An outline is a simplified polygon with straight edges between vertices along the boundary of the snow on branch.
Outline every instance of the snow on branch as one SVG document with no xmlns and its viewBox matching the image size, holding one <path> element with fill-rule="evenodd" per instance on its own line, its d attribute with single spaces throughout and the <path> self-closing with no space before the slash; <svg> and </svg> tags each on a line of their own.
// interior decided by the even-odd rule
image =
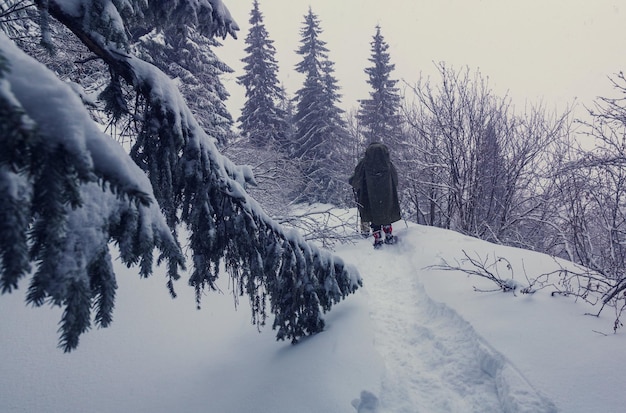
<svg viewBox="0 0 626 413">
<path fill-rule="evenodd" d="M 79 100 L 59 80 L 36 64 L 21 65 L 24 55 L 2 38 L 0 53 L 17 67 L 8 75 L 7 100 L 19 95 L 18 104 L 8 110 L 13 117 L 23 110 L 33 122 L 39 140 L 32 140 L 28 149 L 34 154 L 31 164 L 12 164 L 27 137 L 18 134 L 7 166 L 0 165 L 0 177 L 10 181 L 0 187 L 7 195 L 7 211 L 14 211 L 25 204 L 43 205 L 40 212 L 9 221 L 12 228 L 0 227 L 7 252 L 12 239 L 19 239 L 32 223 L 35 239 L 32 255 L 39 265 L 29 288 L 28 300 L 40 306 L 46 300 L 65 307 L 61 328 L 61 345 L 67 352 L 77 346 L 79 336 L 90 327 L 90 305 L 95 305 L 98 325 L 109 325 L 116 284 L 106 245 L 113 239 L 127 265 L 139 264 L 143 277 L 152 273 L 152 250 L 157 247 L 168 262 L 169 289 L 174 296 L 172 280 L 178 278 L 177 269 L 183 265 L 177 236 L 179 225 L 187 226 L 193 266 L 189 282 L 195 289 L 198 305 L 205 289 L 213 289 L 223 263 L 239 292 L 249 296 L 255 322 L 263 325 L 267 316 L 266 301 L 275 317 L 273 328 L 278 329 L 277 338 L 295 342 L 303 336 L 321 331 L 325 325 L 320 313 L 355 291 L 362 282 L 356 270 L 325 250 L 321 250 L 294 233 L 282 230 L 244 190 L 245 183 L 253 181 L 249 168 L 238 167 L 216 150 L 215 140 L 202 130 L 173 82 L 153 65 L 134 57 L 125 41 L 124 18 L 146 19 L 145 23 L 182 24 L 192 26 L 209 36 L 235 34 L 236 24 L 220 0 L 166 2 L 150 1 L 103 2 L 88 0 L 73 2 L 52 0 L 35 2 L 71 31 L 109 67 L 113 80 L 123 79 L 145 102 L 140 131 L 129 156 L 95 127 Z M 21 277 L 28 272 L 29 261 L 22 253 L 5 263 L 8 253 L 2 257 L 2 289 L 8 292 L 17 287 L 17 279 L 4 270 L 12 265 L 21 266 Z M 23 183 L 33 178 L 28 175 L 40 159 L 49 169 L 35 169 L 36 182 Z M 71 256 L 76 261 L 56 265 Z M 32 87 L 50 81 L 49 87 Z M 99 182 L 104 195 L 95 192 Z M 30 73 L 29 84 L 21 76 Z M 84 238 L 90 241 L 86 246 L 79 241 Z"/>
<path fill-rule="evenodd" d="M 41 64 L 24 54 L 4 35 L 0 34 L 0 53 L 8 62 L 0 91 L 2 124 L 15 133 L 3 135 L 0 146 L 3 157 L 0 163 L 0 190 L 2 269 L 0 285 L 2 292 L 11 292 L 18 287 L 18 280 L 30 271 L 30 261 L 36 263 L 26 300 L 38 307 L 46 302 L 65 307 L 61 325 L 61 347 L 67 352 L 78 345 L 78 336 L 90 328 L 92 303 L 96 325 L 107 327 L 111 320 L 116 286 L 107 244 L 112 241 L 120 245 L 123 261 L 129 265 L 139 263 L 143 276 L 151 274 L 154 248 L 159 249 L 168 262 L 170 282 L 178 278 L 178 268 L 184 267 L 184 258 L 161 213 L 145 174 L 110 137 L 99 130 L 72 89 Z"/>
<path fill-rule="evenodd" d="M 496 284 L 497 289 L 491 291 L 511 292 L 516 295 L 517 290 L 524 294 L 534 293 L 536 290 L 535 286 L 536 280 L 531 281 L 527 278 L 527 284 L 515 279 L 513 268 L 510 262 L 505 257 L 482 257 L 478 256 L 472 257 L 464 250 L 462 250 L 464 257 L 461 261 L 457 261 L 457 265 L 450 265 L 447 261 L 443 260 L 443 264 L 429 267 L 435 269 L 449 271 L 460 271 L 470 275 L 473 275 L 485 278 Z M 501 270 L 506 270 L 508 277 L 501 276 Z M 485 291 L 474 286 L 474 290 L 484 292 Z"/>
</svg>

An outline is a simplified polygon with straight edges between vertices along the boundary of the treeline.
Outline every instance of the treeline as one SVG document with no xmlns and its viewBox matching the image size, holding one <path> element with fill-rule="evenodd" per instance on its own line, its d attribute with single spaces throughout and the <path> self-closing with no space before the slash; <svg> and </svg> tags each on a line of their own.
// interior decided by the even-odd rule
<svg viewBox="0 0 626 413">
<path fill-rule="evenodd" d="M 277 76 L 278 64 L 275 58 L 276 51 L 265 25 L 258 1 L 254 1 L 250 16 L 250 30 L 245 40 L 247 56 L 243 59 L 245 74 L 238 78 L 246 90 L 246 98 L 239 121 L 241 139 L 226 151 L 244 163 L 257 164 L 258 189 L 250 188 L 251 193 L 268 202 L 268 209 L 282 214 L 285 205 L 302 202 L 319 202 L 345 206 L 353 205 L 353 197 L 347 182 L 358 157 L 364 150 L 367 143 L 375 141 L 398 142 L 401 132 L 401 98 L 397 80 L 391 78 L 394 69 L 381 28 L 376 26 L 370 45 L 370 66 L 364 69 L 371 89 L 370 98 L 359 102 L 357 114 L 346 114 L 339 106 L 341 97 L 339 84 L 334 75 L 334 63 L 330 60 L 319 17 L 310 8 L 304 16 L 300 32 L 300 45 L 296 53 L 302 58 L 293 69 L 305 76 L 302 87 L 290 98 L 281 87 Z M 279 187 L 272 186 L 281 181 Z"/>
<path fill-rule="evenodd" d="M 345 181 L 368 142 L 383 141 L 390 147 L 400 172 L 404 218 L 421 224 L 442 227 L 494 242 L 548 253 L 583 265 L 621 285 L 624 279 L 626 234 L 624 152 L 624 134 L 626 130 L 626 100 L 600 97 L 580 120 L 573 116 L 574 107 L 558 113 L 542 104 L 525 103 L 520 107 L 507 96 L 496 96 L 484 75 L 467 67 L 453 68 L 443 62 L 436 65 L 438 78 L 419 79 L 400 88 L 393 76 L 394 66 L 380 26 L 376 27 L 371 43 L 370 65 L 364 68 L 370 88 L 370 98 L 359 102 L 353 111 L 344 114 L 337 108 L 338 90 L 317 16 L 309 9 L 301 29 L 302 45 L 298 52 L 304 57 L 296 69 L 306 76 L 303 87 L 289 100 L 277 85 L 275 53 L 256 0 L 251 15 L 246 75 L 240 78 L 247 91 L 247 98 L 240 124 L 244 140 L 254 146 L 257 160 L 260 148 L 274 148 L 280 162 L 291 165 L 291 171 L 265 175 L 270 169 L 261 167 L 262 188 L 267 194 L 267 183 L 277 179 L 286 182 L 272 197 L 276 206 L 299 201 L 312 201 L 351 205 L 351 195 Z M 275 111 L 284 121 L 280 135 L 262 119 L 263 108 L 269 106 L 258 98 L 274 96 Z M 618 97 L 626 90 L 624 75 L 620 73 L 612 79 Z M 273 89 L 269 91 L 261 80 L 272 79 Z M 258 50 L 267 50 L 264 66 Z M 257 70 L 272 67 L 269 76 Z"/>
</svg>

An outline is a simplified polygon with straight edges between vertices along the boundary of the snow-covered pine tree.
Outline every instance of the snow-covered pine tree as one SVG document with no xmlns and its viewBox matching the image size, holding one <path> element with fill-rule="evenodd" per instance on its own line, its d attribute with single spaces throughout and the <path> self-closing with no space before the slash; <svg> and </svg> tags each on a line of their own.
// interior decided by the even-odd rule
<svg viewBox="0 0 626 413">
<path fill-rule="evenodd" d="M 342 118 L 343 112 L 337 105 L 340 98 L 339 89 L 334 74 L 334 63 L 329 60 L 326 42 L 319 38 L 322 32 L 318 16 L 309 8 L 301 29 L 301 45 L 297 52 L 303 58 L 296 66 L 297 71 L 305 75 L 304 85 L 296 93 L 297 107 L 294 119 L 296 128 L 293 146 L 293 155 L 300 161 L 302 170 L 308 183 L 302 192 L 303 200 L 311 202 L 320 202 L 339 203 L 343 201 L 342 185 L 348 172 L 344 170 L 345 164 L 334 149 L 344 143 L 348 137 L 345 122 Z"/>
<path fill-rule="evenodd" d="M 284 99 L 283 90 L 279 84 L 277 75 L 278 65 L 275 58 L 276 50 L 263 21 L 263 15 L 259 8 L 259 2 L 255 0 L 250 15 L 250 29 L 245 41 L 247 45 L 245 49 L 247 56 L 243 58 L 245 75 L 238 77 L 238 82 L 246 88 L 246 98 L 239 121 L 242 134 L 254 147 L 263 148 L 271 145 L 281 149 L 287 147 L 287 136 L 286 113 L 281 109 L 280 104 Z"/>
<path fill-rule="evenodd" d="M 217 140 L 219 147 L 224 147 L 233 133 L 231 129 L 233 124 L 233 118 L 226 107 L 225 102 L 230 95 L 220 80 L 221 75 L 234 72 L 231 68 L 220 60 L 212 49 L 221 45 L 215 38 L 201 34 L 193 28 L 186 26 L 155 28 L 145 35 L 140 29 L 130 30 L 139 37 L 134 39 L 134 47 L 137 51 L 137 56 L 143 60 L 153 64 L 171 78 L 177 81 L 179 88 L 192 112 L 205 132 Z"/>
<path fill-rule="evenodd" d="M 371 56 L 368 60 L 373 64 L 364 70 L 368 77 L 367 83 L 371 86 L 370 99 L 361 100 L 358 118 L 363 129 L 364 138 L 367 143 L 378 141 L 383 142 L 392 147 L 396 146 L 395 142 L 399 135 L 401 121 L 399 112 L 401 100 L 396 80 L 391 79 L 391 74 L 396 66 L 390 62 L 389 46 L 381 33 L 381 27 L 377 25 L 375 34 L 371 43 Z"/>
<path fill-rule="evenodd" d="M 140 131 L 130 157 L 115 141 L 100 131 L 73 90 L 42 65 L 26 55 L 0 33 L 0 55 L 4 59 L 0 73 L 0 206 L 0 289 L 7 294 L 17 289 L 19 280 L 31 274 L 28 301 L 38 306 L 46 302 L 64 307 L 60 330 L 62 348 L 67 352 L 77 347 L 79 336 L 90 327 L 92 316 L 98 326 L 109 325 L 117 286 L 108 249 L 111 242 L 117 244 L 123 263 L 139 266 L 142 277 L 152 274 L 154 249 L 161 251 L 159 261 L 167 261 L 171 292 L 184 262 L 176 231 L 181 223 L 189 229 L 193 267 L 189 283 L 196 289 L 198 303 L 204 288 L 213 288 L 223 262 L 238 291 L 249 296 L 256 323 L 263 324 L 269 310 L 276 315 L 273 325 L 279 339 L 298 340 L 302 335 L 314 333 L 324 327 L 321 313 L 357 289 L 361 281 L 356 271 L 334 256 L 281 229 L 242 188 L 253 179 L 248 169 L 236 166 L 218 152 L 213 138 L 201 128 L 180 94 L 175 83 L 154 66 L 132 55 L 124 22 L 140 20 L 148 27 L 189 26 L 205 36 L 234 36 L 238 27 L 221 0 L 179 1 L 174 8 L 169 2 L 134 0 L 122 2 L 36 0 L 44 16 L 48 14 L 70 29 L 109 69 L 114 82 L 123 83 L 144 101 L 144 111 L 137 114 Z"/>
</svg>

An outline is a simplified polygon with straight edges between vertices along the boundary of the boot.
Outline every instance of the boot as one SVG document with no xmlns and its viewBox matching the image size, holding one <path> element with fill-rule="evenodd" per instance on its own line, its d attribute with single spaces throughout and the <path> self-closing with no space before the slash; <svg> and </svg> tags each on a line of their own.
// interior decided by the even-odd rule
<svg viewBox="0 0 626 413">
<path fill-rule="evenodd" d="M 384 243 L 387 244 L 391 244 L 395 243 L 396 239 L 393 235 L 392 232 L 392 226 L 393 225 L 389 224 L 387 225 L 383 225 L 383 227 L 382 228 L 385 234 L 385 238 Z"/>
<path fill-rule="evenodd" d="M 378 229 L 378 230 L 373 231 L 374 243 L 373 245 L 375 249 L 376 249 L 380 248 L 383 244 L 382 234 L 382 230 Z"/>
</svg>

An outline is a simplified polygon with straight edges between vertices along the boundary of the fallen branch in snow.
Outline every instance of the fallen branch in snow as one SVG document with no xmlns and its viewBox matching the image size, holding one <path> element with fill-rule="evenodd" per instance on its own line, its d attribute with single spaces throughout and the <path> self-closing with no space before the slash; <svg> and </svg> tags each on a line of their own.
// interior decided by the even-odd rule
<svg viewBox="0 0 626 413">
<path fill-rule="evenodd" d="M 559 295 L 568 296 L 572 296 L 577 299 L 581 299 L 594 306 L 600 304 L 600 307 L 596 313 L 585 313 L 598 318 L 606 306 L 613 308 L 615 312 L 615 318 L 613 324 L 613 331 L 615 332 L 624 325 L 620 318 L 626 308 L 626 278 L 617 279 L 611 278 L 602 272 L 578 266 L 576 271 L 561 266 L 559 271 L 559 283 L 554 285 L 556 290 L 552 292 L 552 296 Z"/>
<path fill-rule="evenodd" d="M 515 279 L 513 267 L 508 259 L 494 255 L 493 257 L 470 256 L 466 251 L 462 250 L 464 258 L 456 261 L 456 265 L 451 265 L 444 259 L 443 264 L 429 267 L 429 268 L 448 271 L 458 271 L 488 279 L 497 285 L 497 289 L 487 290 L 474 287 L 474 291 L 481 292 L 491 292 L 495 291 L 512 292 L 515 296 L 517 291 L 523 294 L 530 294 L 549 287 L 553 289 L 550 294 L 554 296 L 574 297 L 594 306 L 601 305 L 596 313 L 589 312 L 585 314 L 599 317 L 606 306 L 613 308 L 615 312 L 613 327 L 614 333 L 624 325 L 620 318 L 626 309 L 626 277 L 618 280 L 611 278 L 600 272 L 570 263 L 566 266 L 555 258 L 554 260 L 558 267 L 556 270 L 540 274 L 535 278 L 529 278 L 524 268 L 525 283 Z M 500 273 L 503 263 L 509 277 L 503 277 Z"/>
<path fill-rule="evenodd" d="M 540 289 L 536 287 L 538 279 L 530 281 L 526 276 L 527 285 L 515 279 L 512 265 L 505 257 L 494 256 L 491 260 L 489 256 L 483 258 L 477 255 L 473 258 L 464 250 L 462 250 L 465 258 L 457 262 L 456 266 L 451 265 L 444 259 L 442 265 L 432 266 L 429 268 L 448 271 L 460 271 L 470 275 L 475 275 L 489 280 L 495 283 L 498 288 L 491 290 L 485 290 L 474 287 L 474 291 L 483 292 L 498 291 L 507 292 L 511 292 L 515 295 L 518 290 L 523 294 L 531 294 Z M 505 278 L 500 275 L 500 268 L 504 262 L 506 269 L 510 274 L 510 277 Z M 469 269 L 467 264 L 470 265 Z"/>
</svg>

